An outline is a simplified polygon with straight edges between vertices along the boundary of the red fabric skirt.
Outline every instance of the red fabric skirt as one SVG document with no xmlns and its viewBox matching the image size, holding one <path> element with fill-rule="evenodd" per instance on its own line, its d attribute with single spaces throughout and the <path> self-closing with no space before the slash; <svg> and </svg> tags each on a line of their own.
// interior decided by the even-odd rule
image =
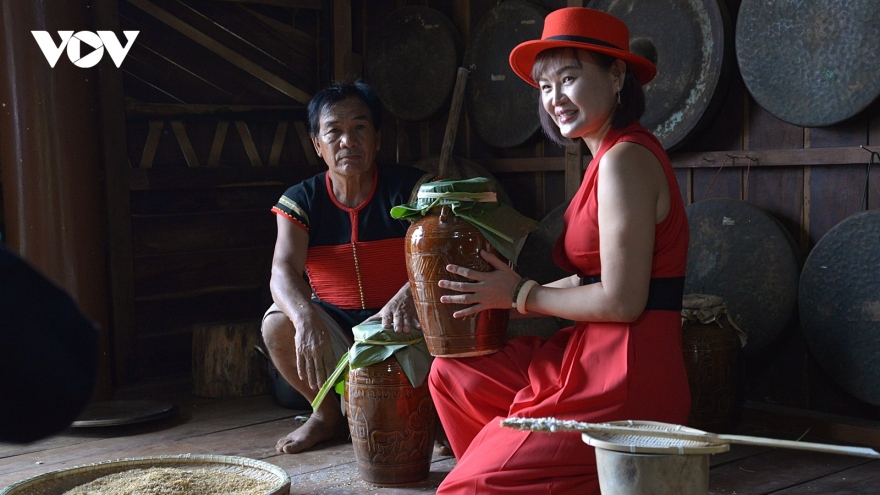
<svg viewBox="0 0 880 495">
<path fill-rule="evenodd" d="M 600 493 L 594 450 L 583 442 L 579 433 L 532 433 L 499 427 L 500 420 L 510 416 L 535 418 L 546 417 L 592 422 L 623 420 L 648 420 L 684 424 L 690 411 L 690 393 L 681 350 L 680 313 L 673 311 L 647 311 L 634 323 L 582 323 L 562 330 L 548 340 L 531 337 L 514 338 L 499 353 L 469 358 L 438 358 L 434 360 L 429 381 L 436 406 L 458 463 L 441 485 L 438 494 L 505 493 Z"/>
</svg>

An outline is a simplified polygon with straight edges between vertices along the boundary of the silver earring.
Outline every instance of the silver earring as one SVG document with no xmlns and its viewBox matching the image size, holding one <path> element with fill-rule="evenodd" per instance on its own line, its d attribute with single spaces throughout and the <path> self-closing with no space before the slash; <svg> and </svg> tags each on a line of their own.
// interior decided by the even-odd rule
<svg viewBox="0 0 880 495">
<path fill-rule="evenodd" d="M 621 100 L 620 91 L 618 91 L 617 94 L 617 104 L 618 106 L 621 105 Z"/>
</svg>

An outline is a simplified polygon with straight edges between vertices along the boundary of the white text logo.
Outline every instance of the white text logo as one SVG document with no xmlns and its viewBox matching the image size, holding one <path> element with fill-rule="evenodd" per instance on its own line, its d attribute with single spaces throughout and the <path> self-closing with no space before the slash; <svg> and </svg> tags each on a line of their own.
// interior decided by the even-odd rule
<svg viewBox="0 0 880 495">
<path fill-rule="evenodd" d="M 120 67 L 125 57 L 132 46 L 139 31 L 123 31 L 128 43 L 123 47 L 113 31 L 80 31 L 75 33 L 71 31 L 57 31 L 62 41 L 57 46 L 48 31 L 31 31 L 51 67 L 55 66 L 65 48 L 69 58 L 74 65 L 83 68 L 93 67 L 102 59 L 105 47 L 116 66 Z M 81 47 L 83 43 L 93 50 L 81 57 Z"/>
</svg>

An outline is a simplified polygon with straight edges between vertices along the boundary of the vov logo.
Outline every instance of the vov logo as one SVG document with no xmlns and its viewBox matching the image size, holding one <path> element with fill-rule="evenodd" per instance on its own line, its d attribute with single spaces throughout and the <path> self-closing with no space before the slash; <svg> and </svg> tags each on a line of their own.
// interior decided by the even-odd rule
<svg viewBox="0 0 880 495">
<path fill-rule="evenodd" d="M 62 52 L 66 49 L 68 57 L 74 65 L 83 68 L 90 68 L 95 66 L 102 58 L 106 48 L 116 66 L 120 67 L 125 57 L 129 51 L 139 31 L 123 31 L 128 43 L 123 47 L 113 31 L 80 31 L 75 33 L 71 31 L 58 31 L 61 41 L 59 45 L 55 44 L 51 34 L 46 31 L 31 31 L 50 66 L 54 68 Z M 83 43 L 93 50 L 82 56 L 82 47 Z"/>
</svg>

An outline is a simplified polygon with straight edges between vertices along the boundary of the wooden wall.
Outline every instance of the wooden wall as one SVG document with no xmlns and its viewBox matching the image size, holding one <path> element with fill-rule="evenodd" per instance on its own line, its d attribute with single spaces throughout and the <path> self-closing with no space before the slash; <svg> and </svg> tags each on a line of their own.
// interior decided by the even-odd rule
<svg viewBox="0 0 880 495">
<path fill-rule="evenodd" d="M 131 300 L 115 300 L 116 314 L 130 312 L 130 326 L 116 328 L 116 381 L 118 386 L 188 375 L 191 369 L 193 324 L 259 318 L 271 302 L 268 284 L 275 234 L 275 218 L 269 210 L 288 186 L 321 171 L 306 131 L 304 106 L 323 78 L 319 60 L 328 43 L 320 41 L 329 11 L 322 11 L 321 2 L 294 2 L 301 7 L 287 9 L 284 2 L 239 3 L 204 0 L 130 0 L 119 2 L 119 28 L 141 31 L 123 67 L 128 184 L 130 215 Z"/>
<path fill-rule="evenodd" d="M 398 0 L 123 0 L 118 3 L 118 29 L 141 31 L 123 66 L 121 101 L 101 101 L 106 109 L 115 104 L 124 110 L 124 160 L 109 162 L 108 186 L 125 200 L 115 202 L 110 228 L 113 250 L 115 383 L 118 387 L 185 376 L 191 372 L 191 326 L 204 322 L 259 318 L 270 301 L 268 284 L 276 221 L 269 210 L 286 187 L 323 170 L 305 134 L 304 106 L 311 94 L 335 77 L 348 74 L 370 76 L 366 71 L 374 29 L 385 15 L 404 5 L 424 5 L 436 9 L 453 21 L 466 47 L 476 26 L 497 2 L 493 0 L 436 0 L 413 2 Z M 793 235 L 803 257 L 830 228 L 860 208 L 868 154 L 858 146 L 880 146 L 880 114 L 874 109 L 834 127 L 807 129 L 783 123 L 753 103 L 736 69 L 716 117 L 671 154 L 685 203 L 718 197 L 742 199 L 768 210 Z M 518 147 L 500 149 L 486 144 L 473 130 L 463 110 L 453 154 L 487 167 L 499 180 L 519 211 L 539 220 L 566 200 L 590 156 L 573 163 L 562 149 L 536 135 Z M 811 359 L 795 322 L 769 353 L 745 362 L 744 393 L 750 399 L 830 412 L 876 417 L 878 411 L 841 391 Z M 380 161 L 410 163 L 439 155 L 449 113 L 445 108 L 423 122 L 406 122 L 386 114 Z M 868 208 L 880 208 L 880 165 L 871 171 Z M 588 0 L 547 0 L 532 2 L 549 11 L 569 5 L 588 5 Z M 739 0 L 728 0 L 726 6 L 735 22 Z"/>
</svg>

